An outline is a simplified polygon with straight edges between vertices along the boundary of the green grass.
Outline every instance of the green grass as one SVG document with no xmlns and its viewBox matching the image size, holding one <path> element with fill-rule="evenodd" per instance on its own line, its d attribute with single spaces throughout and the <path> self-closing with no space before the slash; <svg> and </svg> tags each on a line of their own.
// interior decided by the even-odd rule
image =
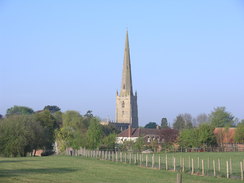
<svg viewBox="0 0 244 183">
<path fill-rule="evenodd" d="M 240 162 L 241 160 L 244 164 L 244 152 L 202 152 L 198 153 L 194 152 L 195 153 L 167 153 L 169 169 L 173 169 L 173 156 L 174 158 L 175 156 L 176 160 L 177 169 L 180 169 L 180 158 L 182 162 L 184 157 L 185 171 L 187 172 L 191 171 L 189 168 L 189 158 L 190 160 L 190 167 L 191 165 L 191 159 L 195 160 L 194 161 L 194 167 L 196 174 L 197 172 L 201 173 L 201 163 L 203 159 L 204 161 L 205 175 L 213 176 L 213 159 L 215 162 L 216 172 L 217 176 L 226 177 L 226 161 L 230 161 L 231 158 L 232 166 L 232 178 L 240 179 Z M 157 168 L 158 164 L 158 156 L 162 157 L 161 158 L 161 165 L 162 169 L 165 169 L 165 164 L 166 154 L 155 154 L 155 165 Z M 218 170 L 218 158 L 220 161 L 220 173 Z M 148 158 L 151 163 L 151 156 L 153 155 L 148 155 Z M 198 163 L 198 156 L 199 158 L 199 166 Z"/>
<path fill-rule="evenodd" d="M 51 156 L 47 157 L 35 157 L 13 158 L 0 158 L 0 183 L 16 182 L 21 183 L 35 182 L 40 183 L 48 182 L 61 183 L 74 183 L 78 182 L 91 183 L 154 183 L 176 183 L 176 173 L 169 171 L 144 168 L 135 165 L 131 165 L 123 163 L 79 157 L 61 156 Z M 197 176 L 193 175 L 183 174 L 183 183 L 209 183 L 213 182 L 230 183 L 242 182 L 239 180 L 235 180 L 223 178 L 218 178 L 206 176 L 206 177 Z"/>
</svg>

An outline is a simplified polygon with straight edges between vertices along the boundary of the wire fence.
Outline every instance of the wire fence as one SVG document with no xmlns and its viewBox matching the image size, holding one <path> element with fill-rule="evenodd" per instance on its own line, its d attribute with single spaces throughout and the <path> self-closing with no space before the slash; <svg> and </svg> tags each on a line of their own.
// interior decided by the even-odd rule
<svg viewBox="0 0 244 183">
<path fill-rule="evenodd" d="M 66 153 L 67 155 L 76 156 L 81 156 L 101 160 L 105 160 L 124 163 L 133 165 L 138 166 L 169 171 L 185 173 L 194 175 L 205 176 L 223 177 L 243 180 L 243 173 L 244 159 L 238 160 L 221 156 L 219 157 L 208 157 L 204 156 L 200 157 L 195 154 L 194 156 L 189 156 L 189 153 L 185 153 L 185 156 L 182 152 L 180 155 L 167 153 L 163 154 L 154 154 L 150 153 L 148 154 L 127 152 L 111 151 L 90 150 L 83 148 L 78 149 L 80 150 L 67 150 Z"/>
</svg>

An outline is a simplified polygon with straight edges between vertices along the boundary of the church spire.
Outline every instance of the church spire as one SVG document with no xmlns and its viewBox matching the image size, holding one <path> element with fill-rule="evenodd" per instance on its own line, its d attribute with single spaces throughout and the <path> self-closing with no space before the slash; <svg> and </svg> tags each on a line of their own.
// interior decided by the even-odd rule
<svg viewBox="0 0 244 183">
<path fill-rule="evenodd" d="M 122 76 L 122 82 L 121 91 L 121 95 L 124 95 L 133 94 L 132 79 L 131 74 L 131 70 L 130 55 L 129 44 L 128 31 L 127 29 L 126 34 L 125 44 L 124 57 L 123 69 Z"/>
</svg>

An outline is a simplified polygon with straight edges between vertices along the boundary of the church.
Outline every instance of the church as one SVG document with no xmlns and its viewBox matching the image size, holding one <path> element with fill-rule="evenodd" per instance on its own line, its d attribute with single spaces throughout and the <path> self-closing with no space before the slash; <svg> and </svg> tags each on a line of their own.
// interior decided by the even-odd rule
<svg viewBox="0 0 244 183">
<path fill-rule="evenodd" d="M 137 93 L 134 94 L 133 91 L 132 79 L 131 68 L 130 54 L 129 41 L 128 31 L 126 31 L 125 45 L 124 52 L 123 68 L 122 73 L 122 79 L 120 92 L 116 91 L 116 107 L 115 118 L 115 122 L 101 122 L 101 124 L 106 125 L 111 124 L 121 131 L 125 130 L 126 128 L 127 130 L 130 125 L 132 128 L 138 128 L 138 114 L 137 97 Z"/>
<path fill-rule="evenodd" d="M 138 112 L 137 99 L 137 95 L 136 91 L 134 95 L 133 91 L 132 78 L 131 70 L 130 53 L 129 45 L 128 30 L 126 33 L 124 56 L 123 66 L 122 77 L 121 88 L 120 93 L 116 92 L 116 117 L 115 122 L 118 123 L 131 125 L 132 128 L 138 128 Z"/>
</svg>

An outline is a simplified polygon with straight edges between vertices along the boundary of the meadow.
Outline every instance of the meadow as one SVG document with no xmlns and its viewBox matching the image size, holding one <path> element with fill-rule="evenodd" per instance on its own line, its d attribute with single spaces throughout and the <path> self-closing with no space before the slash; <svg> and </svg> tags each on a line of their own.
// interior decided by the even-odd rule
<svg viewBox="0 0 244 183">
<path fill-rule="evenodd" d="M 21 183 L 35 182 L 40 183 L 52 182 L 56 183 L 74 183 L 78 182 L 91 183 L 138 183 L 160 183 L 158 182 L 172 183 L 176 182 L 176 172 L 163 170 L 159 170 L 155 168 L 146 168 L 122 162 L 117 162 L 102 160 L 98 160 L 94 158 L 88 158 L 80 156 L 50 156 L 46 157 L 32 157 L 10 158 L 0 158 L 0 182 L 7 183 L 9 182 L 14 183 L 16 182 Z M 236 183 L 241 181 L 237 179 L 227 179 L 222 177 L 202 176 L 183 174 L 183 183 L 212 183 L 210 182 Z M 237 154 L 227 153 L 221 156 L 228 158 L 231 156 L 238 159 L 237 156 L 244 156 L 241 154 Z M 183 156 L 183 154 L 177 153 L 172 155 L 177 156 L 175 155 Z M 212 154 L 204 154 L 204 156 L 208 157 L 208 155 L 215 156 Z M 185 153 L 186 157 L 190 153 Z M 194 153 L 190 154 L 194 156 Z"/>
</svg>

